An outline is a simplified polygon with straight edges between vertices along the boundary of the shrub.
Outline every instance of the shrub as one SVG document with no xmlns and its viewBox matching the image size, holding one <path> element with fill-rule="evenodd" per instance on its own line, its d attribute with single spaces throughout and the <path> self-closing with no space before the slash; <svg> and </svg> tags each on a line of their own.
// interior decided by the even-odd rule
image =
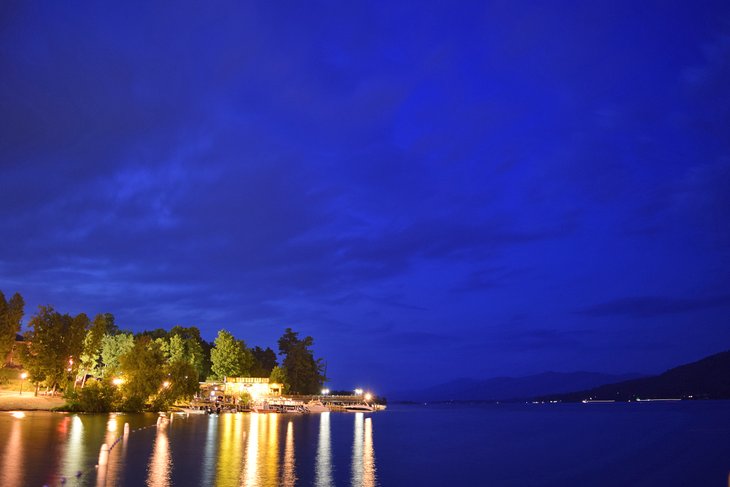
<svg viewBox="0 0 730 487">
<path fill-rule="evenodd" d="M 107 382 L 90 379 L 83 388 L 78 391 L 71 392 L 66 396 L 68 408 L 73 411 L 94 412 L 109 412 L 117 409 L 120 403 L 120 397 L 116 387 Z"/>
</svg>

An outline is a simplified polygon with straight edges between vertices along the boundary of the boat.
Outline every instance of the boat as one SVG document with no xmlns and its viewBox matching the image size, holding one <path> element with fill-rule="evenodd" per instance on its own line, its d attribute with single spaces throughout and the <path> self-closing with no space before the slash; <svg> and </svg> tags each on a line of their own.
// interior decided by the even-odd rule
<svg viewBox="0 0 730 487">
<path fill-rule="evenodd" d="M 344 407 L 346 412 L 373 412 L 375 408 L 365 403 L 354 403 L 352 404 L 346 404 Z"/>
<path fill-rule="evenodd" d="M 206 411 L 207 412 L 205 408 L 185 407 L 180 407 L 182 408 L 179 408 L 181 412 L 188 414 L 206 414 Z"/>
<path fill-rule="evenodd" d="M 306 412 L 311 413 L 316 413 L 329 412 L 330 408 L 326 406 L 319 400 L 313 399 L 304 405 Z"/>
</svg>

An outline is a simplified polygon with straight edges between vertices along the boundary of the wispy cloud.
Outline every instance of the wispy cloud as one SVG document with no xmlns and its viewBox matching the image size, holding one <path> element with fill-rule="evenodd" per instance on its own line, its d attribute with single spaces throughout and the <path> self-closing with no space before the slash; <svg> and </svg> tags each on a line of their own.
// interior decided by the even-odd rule
<svg viewBox="0 0 730 487">
<path fill-rule="evenodd" d="M 594 317 L 611 316 L 625 316 L 637 318 L 646 318 L 658 316 L 692 312 L 726 306 L 730 306 L 730 295 L 715 296 L 700 298 L 682 298 L 647 296 L 627 297 L 593 305 L 580 310 L 579 313 Z"/>
</svg>

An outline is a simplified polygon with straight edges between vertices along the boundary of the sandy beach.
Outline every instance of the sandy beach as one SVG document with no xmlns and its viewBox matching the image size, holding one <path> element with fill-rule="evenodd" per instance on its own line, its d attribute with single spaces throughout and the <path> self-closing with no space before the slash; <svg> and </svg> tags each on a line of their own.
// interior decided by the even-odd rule
<svg viewBox="0 0 730 487">
<path fill-rule="evenodd" d="M 10 391 L 4 390 L 0 391 L 0 411 L 27 410 L 50 410 L 56 407 L 62 406 L 66 401 L 60 396 L 53 397 L 41 396 L 34 396 L 34 392 L 32 389 L 28 391 L 23 391 L 22 396 L 16 391 Z"/>
</svg>

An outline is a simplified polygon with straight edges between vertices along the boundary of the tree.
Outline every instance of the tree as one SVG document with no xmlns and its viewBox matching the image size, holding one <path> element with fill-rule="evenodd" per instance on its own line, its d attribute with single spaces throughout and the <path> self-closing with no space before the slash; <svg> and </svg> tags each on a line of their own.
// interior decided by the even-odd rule
<svg viewBox="0 0 730 487">
<path fill-rule="evenodd" d="M 118 358 L 124 377 L 124 382 L 122 386 L 124 397 L 124 409 L 131 411 L 140 411 L 151 396 L 160 394 L 164 388 L 165 376 L 164 366 L 166 361 L 159 343 L 148 336 L 138 336 L 133 342 L 132 348 Z"/>
<path fill-rule="evenodd" d="M 101 377 L 102 373 L 102 364 L 101 360 L 102 346 L 103 339 L 106 334 L 110 334 L 118 330 L 114 322 L 114 317 L 109 313 L 104 314 L 97 314 L 91 324 L 84 339 L 83 347 L 83 351 L 80 357 L 80 374 L 82 377 L 82 386 L 86 383 L 86 375 L 90 374 Z"/>
<path fill-rule="evenodd" d="M 287 393 L 290 388 L 289 384 L 289 380 L 284 369 L 276 365 L 272 370 L 269 379 L 270 383 L 282 384 L 282 393 Z"/>
<path fill-rule="evenodd" d="M 267 347 L 265 350 L 257 346 L 251 349 L 254 360 L 254 365 L 252 371 L 252 376 L 257 377 L 265 377 L 269 376 L 274 368 L 278 365 L 275 352 L 271 348 Z"/>
<path fill-rule="evenodd" d="M 41 382 L 45 382 L 46 386 L 55 389 L 68 383 L 74 375 L 74 369 L 78 366 L 79 358 L 83 348 L 83 341 L 88 323 L 88 318 L 84 313 L 73 318 L 66 314 L 62 315 L 49 306 L 40 306 L 37 314 L 32 317 L 29 324 L 30 329 L 26 337 L 29 343 L 22 357 L 23 364 L 28 370 L 32 382 L 37 385 Z"/>
<path fill-rule="evenodd" d="M 121 365 L 120 358 L 132 349 L 134 345 L 134 339 L 131 333 L 121 333 L 116 335 L 112 335 L 106 334 L 102 339 L 102 347 L 101 354 L 102 368 L 101 375 L 106 378 L 110 378 L 115 375 L 121 372 Z"/>
<path fill-rule="evenodd" d="M 299 340 L 298 334 L 288 327 L 278 342 L 280 354 L 285 357 L 282 364 L 292 392 L 300 394 L 317 394 L 326 380 L 323 373 L 324 365 L 321 359 L 315 359 L 310 348 L 314 342 L 313 337 L 309 336 Z"/>
<path fill-rule="evenodd" d="M 0 359 L 4 364 L 5 357 L 9 354 L 13 347 L 16 339 L 16 335 L 20 332 L 21 322 L 24 312 L 24 301 L 21 295 L 15 292 L 8 303 L 4 295 L 0 290 Z"/>
<path fill-rule="evenodd" d="M 158 396 L 157 409 L 164 409 L 178 400 L 192 398 L 199 390 L 199 384 L 197 378 L 197 372 L 192 364 L 188 361 L 184 359 L 178 359 L 170 362 L 165 368 L 167 385 Z"/>
<path fill-rule="evenodd" d="M 250 352 L 246 349 L 245 344 L 242 340 L 238 340 L 226 330 L 220 330 L 215 340 L 214 346 L 211 350 L 212 371 L 215 377 L 219 380 L 230 377 L 244 376 L 250 374 L 253 363 L 253 357 Z"/>
</svg>

